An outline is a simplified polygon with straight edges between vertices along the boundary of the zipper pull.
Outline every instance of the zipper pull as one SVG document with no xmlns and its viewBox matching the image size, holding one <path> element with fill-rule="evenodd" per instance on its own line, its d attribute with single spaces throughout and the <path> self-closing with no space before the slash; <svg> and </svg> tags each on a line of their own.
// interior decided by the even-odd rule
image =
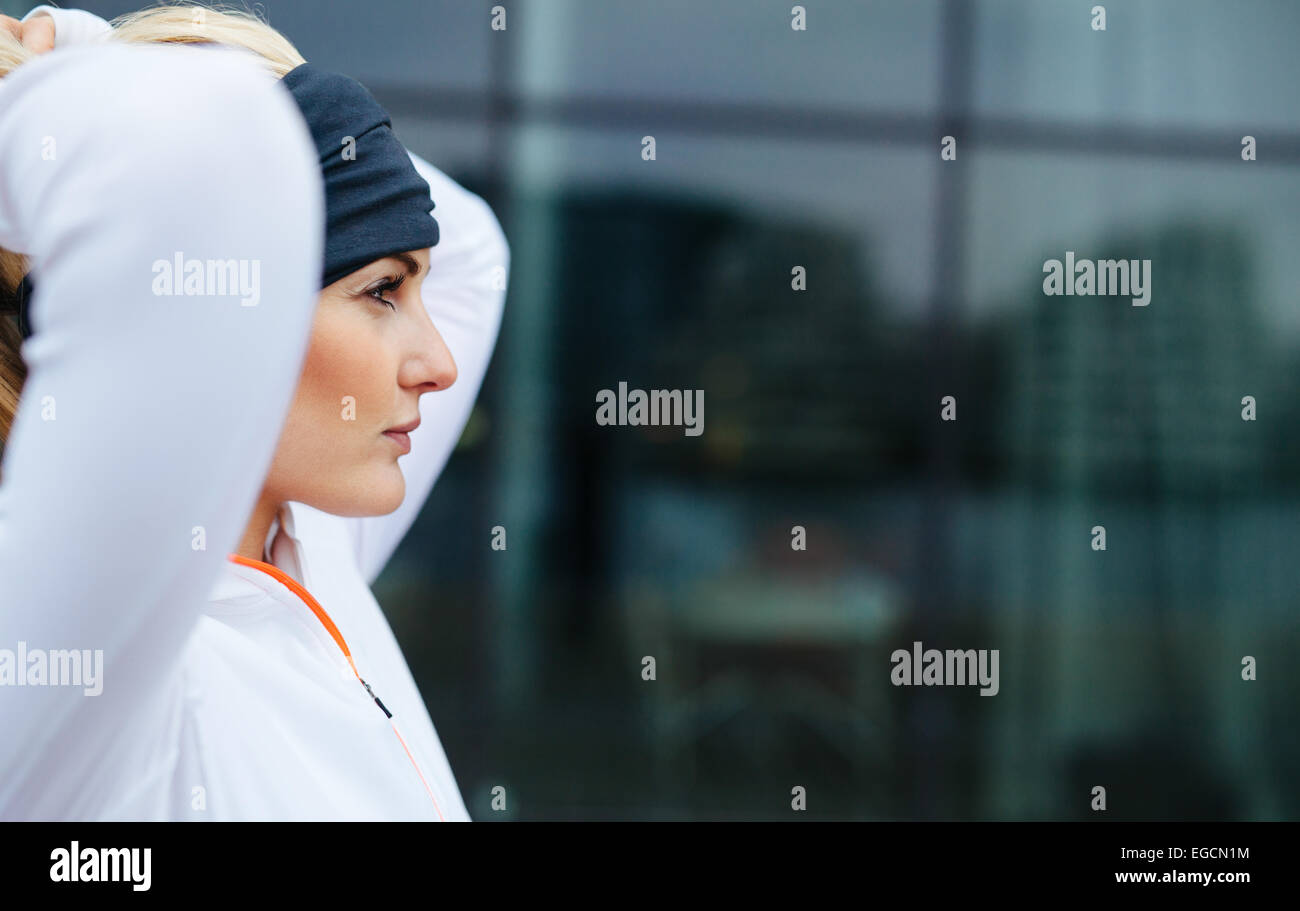
<svg viewBox="0 0 1300 911">
<path fill-rule="evenodd" d="M 393 717 L 391 712 L 386 708 L 380 700 L 373 692 L 369 684 L 364 679 L 358 678 L 368 693 L 389 719 Z"/>
</svg>

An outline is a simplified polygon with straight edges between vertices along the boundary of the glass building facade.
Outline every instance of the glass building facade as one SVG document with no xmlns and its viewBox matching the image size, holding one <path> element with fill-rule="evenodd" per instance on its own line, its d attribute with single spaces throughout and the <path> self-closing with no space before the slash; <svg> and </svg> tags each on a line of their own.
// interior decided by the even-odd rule
<svg viewBox="0 0 1300 911">
<path fill-rule="evenodd" d="M 1110 819 L 1275 819 L 1300 817 L 1300 736 L 1297 732 L 1300 564 L 1300 92 L 1300 5 L 1285 1 L 1140 0 L 1107 4 L 1106 30 L 1094 30 L 1090 5 L 1024 0 L 889 0 L 807 5 L 807 30 L 792 30 L 789 2 L 515 0 L 498 31 L 488 2 L 269 0 L 257 6 L 314 63 L 358 77 L 393 113 L 399 139 L 493 205 L 512 247 L 512 266 L 502 334 L 473 418 L 418 522 L 376 585 L 475 819 L 789 819 L 792 787 L 807 789 L 807 816 L 828 819 L 1093 819 L 1092 787 L 1105 786 Z M 1045 296 L 1042 265 L 1071 251 L 1080 258 L 1151 260 L 1151 303 L 1135 308 L 1126 297 Z M 1000 689 L 989 699 L 970 686 L 894 686 L 892 654 L 913 646 L 999 650 Z M 618 387 L 705 390 L 704 429 L 598 426 L 595 395 Z M 133 6 L 87 0 L 82 7 L 109 18 Z M 507 811 L 491 809 L 493 787 L 507 788 Z M 1257 161 L 1242 160 L 1243 136 L 1255 137 Z M 506 528 L 507 549 L 491 549 L 493 526 Z M 956 139 L 956 160 L 941 157 L 943 136 Z M 792 288 L 793 267 L 806 269 L 806 290 Z"/>
</svg>

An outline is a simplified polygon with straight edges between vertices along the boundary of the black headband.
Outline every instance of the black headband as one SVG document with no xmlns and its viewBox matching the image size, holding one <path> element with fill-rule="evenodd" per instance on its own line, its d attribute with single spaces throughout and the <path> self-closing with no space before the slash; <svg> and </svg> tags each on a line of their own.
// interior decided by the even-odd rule
<svg viewBox="0 0 1300 911">
<path fill-rule="evenodd" d="M 288 72 L 281 81 L 290 91 L 309 128 L 319 157 L 325 186 L 326 233 L 322 288 L 371 262 L 399 252 L 432 247 L 439 241 L 438 223 L 429 212 L 434 207 L 428 183 L 419 175 L 405 149 L 392 132 L 390 116 L 360 83 L 349 77 L 303 64 Z"/>
<path fill-rule="evenodd" d="M 433 247 L 439 241 L 439 225 L 430 212 L 434 205 L 427 182 L 416 171 L 406 151 L 391 130 L 391 117 L 359 82 L 349 77 L 303 64 L 288 72 L 282 81 L 290 91 L 309 128 L 320 160 L 325 189 L 325 236 L 322 288 L 371 262 L 399 252 Z M 0 301 L 0 310 L 15 310 L 24 341 L 32 334 L 28 310 L 34 286 L 27 275 L 10 299 Z"/>
</svg>

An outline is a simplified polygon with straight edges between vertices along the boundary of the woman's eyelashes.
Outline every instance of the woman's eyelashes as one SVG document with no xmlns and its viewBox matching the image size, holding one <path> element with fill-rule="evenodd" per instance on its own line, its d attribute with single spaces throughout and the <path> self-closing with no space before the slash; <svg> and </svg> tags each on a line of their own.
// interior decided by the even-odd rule
<svg viewBox="0 0 1300 911">
<path fill-rule="evenodd" d="M 406 275 L 388 277 L 386 281 L 364 292 L 368 296 L 387 305 L 393 310 L 397 309 L 395 303 L 382 296 L 384 292 L 395 291 L 403 285 Z"/>
</svg>

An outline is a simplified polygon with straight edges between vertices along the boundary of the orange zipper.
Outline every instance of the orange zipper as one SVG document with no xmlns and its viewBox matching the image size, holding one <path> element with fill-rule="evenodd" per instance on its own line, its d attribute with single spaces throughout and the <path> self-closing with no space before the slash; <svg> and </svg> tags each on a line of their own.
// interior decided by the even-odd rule
<svg viewBox="0 0 1300 911">
<path fill-rule="evenodd" d="M 346 643 L 337 627 L 324 609 L 309 592 L 294 579 L 274 565 L 235 554 L 229 554 L 227 558 L 233 562 L 265 572 L 290 589 L 303 601 L 316 616 L 340 648 L 349 665 L 364 688 L 389 719 L 392 727 L 438 813 L 440 821 L 446 821 L 424 776 L 392 719 L 392 714 L 373 692 L 370 686 L 359 674 Z"/>
</svg>

